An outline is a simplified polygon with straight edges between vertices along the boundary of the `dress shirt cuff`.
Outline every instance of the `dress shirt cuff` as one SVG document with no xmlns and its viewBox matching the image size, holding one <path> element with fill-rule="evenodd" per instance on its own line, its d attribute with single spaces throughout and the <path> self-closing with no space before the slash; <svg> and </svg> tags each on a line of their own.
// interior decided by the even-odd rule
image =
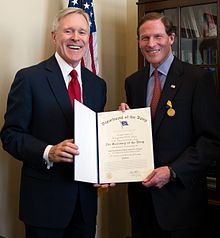
<svg viewBox="0 0 220 238">
<path fill-rule="evenodd" d="M 43 158 L 46 165 L 47 165 L 47 169 L 51 169 L 49 168 L 53 167 L 53 162 L 51 161 L 49 161 L 49 155 L 48 157 L 49 152 L 52 147 L 52 145 L 48 145 L 45 149 L 43 154 Z"/>
</svg>

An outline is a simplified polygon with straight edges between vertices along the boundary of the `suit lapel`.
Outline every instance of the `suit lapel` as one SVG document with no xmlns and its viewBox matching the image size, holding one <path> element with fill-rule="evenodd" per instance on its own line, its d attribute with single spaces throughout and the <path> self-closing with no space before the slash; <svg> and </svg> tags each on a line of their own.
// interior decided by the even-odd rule
<svg viewBox="0 0 220 238">
<path fill-rule="evenodd" d="M 148 64 L 147 67 L 144 68 L 140 73 L 140 75 L 138 75 L 139 81 L 140 79 L 139 84 L 139 86 L 137 90 L 140 90 L 138 91 L 137 92 L 137 96 L 142 104 L 143 105 L 139 105 L 139 107 L 146 107 L 147 90 L 147 87 L 149 79 L 149 74 L 150 68 Z"/>
<path fill-rule="evenodd" d="M 172 103 L 173 102 L 182 82 L 181 77 L 182 73 L 183 75 L 182 63 L 176 58 L 175 57 L 173 62 L 174 63 L 172 63 L 169 71 L 167 77 L 164 87 L 162 91 L 161 97 L 158 105 L 156 114 L 155 118 L 153 122 L 153 134 L 157 134 L 156 133 L 160 126 L 164 118 L 167 114 L 168 107 L 167 103 L 169 99 Z"/>
<path fill-rule="evenodd" d="M 59 106 L 63 112 L 63 113 L 71 128 L 73 127 L 73 111 L 69 98 L 65 83 L 63 78 L 62 73 L 56 60 L 54 56 L 48 60 L 46 64 L 47 76 L 48 81 L 51 88 Z"/>
<path fill-rule="evenodd" d="M 87 105 L 87 102 L 90 102 L 90 95 L 92 91 L 92 84 L 90 84 L 91 82 L 88 77 L 86 71 L 84 67 L 82 67 L 81 70 L 82 81 L 83 95 L 83 104 Z"/>
<path fill-rule="evenodd" d="M 83 94 L 83 104 L 90 108 L 90 109 L 95 110 L 94 106 L 96 103 L 95 99 L 94 94 L 100 93 L 101 92 L 96 92 L 96 79 L 95 81 L 93 77 L 95 77 L 92 72 L 90 72 L 87 68 L 83 67 L 81 69 L 82 82 Z"/>
<path fill-rule="evenodd" d="M 133 88 L 135 88 L 135 91 L 132 92 L 134 95 L 132 100 L 133 106 L 131 104 L 130 106 L 137 108 L 147 107 L 146 106 L 147 90 L 147 86 L 149 79 L 149 65 L 147 65 L 147 66 L 140 70 L 133 76 L 131 77 L 134 78 L 133 83 L 134 81 Z"/>
</svg>

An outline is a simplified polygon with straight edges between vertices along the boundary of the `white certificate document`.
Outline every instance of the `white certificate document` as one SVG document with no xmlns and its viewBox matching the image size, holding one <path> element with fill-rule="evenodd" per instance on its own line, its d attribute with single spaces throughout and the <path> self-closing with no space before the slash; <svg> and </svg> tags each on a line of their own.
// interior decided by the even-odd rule
<svg viewBox="0 0 220 238">
<path fill-rule="evenodd" d="M 154 168 L 153 151 L 151 121 L 150 108 L 145 108 L 126 110 L 125 112 L 119 111 L 102 112 L 97 113 L 75 100 L 74 111 L 75 109 L 74 118 L 74 139 L 75 143 L 79 148 L 80 155 L 75 156 L 75 180 L 92 183 L 119 183 L 143 181 Z"/>
</svg>

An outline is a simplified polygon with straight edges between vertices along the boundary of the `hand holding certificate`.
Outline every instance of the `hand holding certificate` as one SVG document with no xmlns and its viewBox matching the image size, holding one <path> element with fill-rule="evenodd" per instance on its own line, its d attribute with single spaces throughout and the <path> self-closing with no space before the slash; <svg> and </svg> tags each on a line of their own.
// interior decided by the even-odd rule
<svg viewBox="0 0 220 238">
<path fill-rule="evenodd" d="M 151 123 L 150 108 L 132 109 L 124 112 L 120 111 L 115 111 L 96 113 L 77 101 L 75 101 L 75 126 L 75 142 L 79 147 L 80 155 L 75 157 L 75 180 L 94 183 L 118 183 L 139 181 L 143 181 L 154 168 Z"/>
</svg>

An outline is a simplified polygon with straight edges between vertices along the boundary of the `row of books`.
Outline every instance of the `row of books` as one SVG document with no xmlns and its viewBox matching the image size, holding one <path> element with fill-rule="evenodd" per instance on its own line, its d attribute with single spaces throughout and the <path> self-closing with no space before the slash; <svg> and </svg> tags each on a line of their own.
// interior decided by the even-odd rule
<svg viewBox="0 0 220 238">
<path fill-rule="evenodd" d="M 217 16 L 212 14 L 208 8 L 205 13 L 204 10 L 200 8 L 199 7 L 195 13 L 194 11 L 196 10 L 192 7 L 187 7 L 187 11 L 185 11 L 181 18 L 182 22 L 181 33 L 181 37 L 189 38 L 210 37 L 216 37 L 217 35 Z"/>
<path fill-rule="evenodd" d="M 201 52 L 198 50 L 197 49 L 192 52 L 192 50 L 185 49 L 181 51 L 181 60 L 185 62 L 187 62 L 193 64 L 216 64 L 217 56 L 217 49 L 209 48 L 207 49 L 203 49 Z"/>
</svg>

